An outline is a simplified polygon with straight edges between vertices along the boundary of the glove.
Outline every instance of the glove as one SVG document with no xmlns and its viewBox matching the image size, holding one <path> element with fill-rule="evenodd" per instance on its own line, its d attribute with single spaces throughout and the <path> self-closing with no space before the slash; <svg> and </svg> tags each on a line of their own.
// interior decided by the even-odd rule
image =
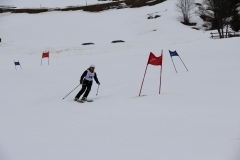
<svg viewBox="0 0 240 160">
<path fill-rule="evenodd" d="M 80 84 L 82 84 L 81 80 L 80 79 Z"/>
<path fill-rule="evenodd" d="M 100 85 L 100 82 L 96 83 L 99 85 Z"/>
</svg>

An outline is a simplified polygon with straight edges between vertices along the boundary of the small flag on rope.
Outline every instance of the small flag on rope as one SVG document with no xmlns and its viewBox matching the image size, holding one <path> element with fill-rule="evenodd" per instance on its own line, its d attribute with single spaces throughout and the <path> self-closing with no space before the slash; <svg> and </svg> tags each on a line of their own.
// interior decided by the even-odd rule
<svg viewBox="0 0 240 160">
<path fill-rule="evenodd" d="M 17 62 L 14 61 L 15 67 L 16 71 L 17 70 L 16 66 L 20 66 L 21 70 L 22 68 L 19 61 Z"/>
<path fill-rule="evenodd" d="M 188 70 L 186 66 L 179 55 L 176 51 L 171 51 L 169 50 L 170 55 L 175 69 L 175 70 L 177 74 L 177 71 L 172 57 L 174 56 L 178 56 L 182 62 L 188 72 Z"/>
<path fill-rule="evenodd" d="M 49 50 L 48 52 L 44 52 L 42 53 L 41 66 L 42 64 L 42 59 L 44 58 L 48 58 L 48 66 L 49 64 Z"/>
</svg>

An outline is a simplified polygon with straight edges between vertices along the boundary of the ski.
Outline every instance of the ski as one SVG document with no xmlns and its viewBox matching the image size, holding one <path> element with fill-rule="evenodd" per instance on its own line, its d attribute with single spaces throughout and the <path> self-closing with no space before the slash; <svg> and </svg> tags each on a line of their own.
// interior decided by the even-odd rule
<svg viewBox="0 0 240 160">
<path fill-rule="evenodd" d="M 87 100 L 87 102 L 93 102 L 95 100 Z"/>
<path fill-rule="evenodd" d="M 93 102 L 95 100 L 79 100 L 76 102 L 82 103 L 89 102 Z"/>
</svg>

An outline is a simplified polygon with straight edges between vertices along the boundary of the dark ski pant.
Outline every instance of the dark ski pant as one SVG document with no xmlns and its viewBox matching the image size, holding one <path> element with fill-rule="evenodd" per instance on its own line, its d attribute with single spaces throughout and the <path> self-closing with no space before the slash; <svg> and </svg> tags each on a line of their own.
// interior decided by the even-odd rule
<svg viewBox="0 0 240 160">
<path fill-rule="evenodd" d="M 82 86 L 81 90 L 79 92 L 76 96 L 77 97 L 74 97 L 79 99 L 82 94 L 84 93 L 83 97 L 86 97 L 86 99 L 91 90 L 92 85 L 92 81 L 84 80 Z"/>
</svg>

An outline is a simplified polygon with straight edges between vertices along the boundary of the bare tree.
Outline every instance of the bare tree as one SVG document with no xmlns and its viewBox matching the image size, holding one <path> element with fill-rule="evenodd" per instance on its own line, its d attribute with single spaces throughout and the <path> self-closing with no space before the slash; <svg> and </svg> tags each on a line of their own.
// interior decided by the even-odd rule
<svg viewBox="0 0 240 160">
<path fill-rule="evenodd" d="M 196 5 L 195 4 L 195 0 L 178 0 L 177 4 L 176 2 L 176 7 L 179 12 L 182 13 L 183 22 L 186 24 L 189 24 L 190 23 L 190 19 L 193 13 L 193 10 Z"/>
</svg>

